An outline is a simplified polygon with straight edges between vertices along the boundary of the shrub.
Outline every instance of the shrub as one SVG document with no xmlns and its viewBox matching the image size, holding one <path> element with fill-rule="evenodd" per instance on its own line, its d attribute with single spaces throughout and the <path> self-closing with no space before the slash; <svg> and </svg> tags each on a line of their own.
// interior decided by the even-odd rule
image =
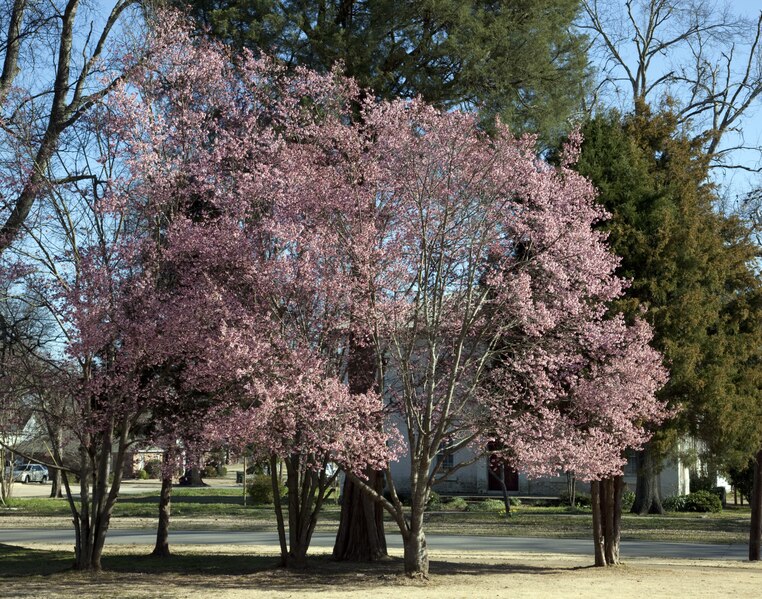
<svg viewBox="0 0 762 599">
<path fill-rule="evenodd" d="M 582 508 L 587 508 L 591 507 L 591 499 L 589 495 L 583 493 L 577 492 L 575 495 L 575 507 Z M 571 506 L 570 494 L 566 491 L 562 491 L 559 495 L 560 506 Z"/>
<path fill-rule="evenodd" d="M 429 494 L 429 498 L 426 506 L 428 510 L 437 511 L 442 509 L 442 500 L 440 495 L 433 491 Z"/>
<path fill-rule="evenodd" d="M 225 477 L 227 474 L 227 468 L 223 465 L 221 465 L 217 467 L 217 475 L 220 477 Z"/>
<path fill-rule="evenodd" d="M 622 493 L 621 508 L 622 512 L 629 512 L 634 504 L 635 498 L 636 497 L 634 492 L 626 490 Z"/>
<path fill-rule="evenodd" d="M 148 461 L 145 465 L 144 468 L 147 473 L 149 478 L 154 479 L 161 478 L 161 474 L 162 464 L 160 460 L 157 459 Z"/>
<path fill-rule="evenodd" d="M 443 505 L 443 509 L 450 511 L 466 511 L 469 506 L 465 499 L 461 497 L 454 497 L 444 504 Z"/>
<path fill-rule="evenodd" d="M 273 504 L 274 500 L 271 477 L 268 475 L 255 475 L 247 485 L 247 492 L 253 504 Z M 286 491 L 285 487 L 281 487 L 280 492 L 282 498 L 286 496 Z"/>
<path fill-rule="evenodd" d="M 700 472 L 692 471 L 690 473 L 690 488 L 693 492 L 706 491 L 713 491 L 716 484 L 716 477 Z"/>
<path fill-rule="evenodd" d="M 468 511 L 500 513 L 505 511 L 505 507 L 502 500 L 494 499 L 485 499 L 485 500 L 473 503 L 468 506 Z"/>
<path fill-rule="evenodd" d="M 685 502 L 684 511 L 689 512 L 722 512 L 722 504 L 720 499 L 714 492 L 701 490 L 690 494 L 685 497 Z"/>
<path fill-rule="evenodd" d="M 205 478 L 214 478 L 218 477 L 218 471 L 217 466 L 213 465 L 206 465 L 202 471 L 202 476 Z"/>
<path fill-rule="evenodd" d="M 146 480 L 150 477 L 145 469 L 141 469 L 136 472 L 136 478 L 140 480 Z"/>
<path fill-rule="evenodd" d="M 662 504 L 663 508 L 667 511 L 671 511 L 678 512 L 684 511 L 686 495 L 681 496 L 670 496 L 663 500 Z"/>
<path fill-rule="evenodd" d="M 667 511 L 688 512 L 698 512 L 702 513 L 722 511 L 722 504 L 720 498 L 714 493 L 707 491 L 698 491 L 687 495 L 669 497 L 663 501 L 663 506 Z"/>
<path fill-rule="evenodd" d="M 729 479 L 735 489 L 748 501 L 750 501 L 753 484 L 753 478 L 755 462 L 754 460 L 750 460 L 745 467 L 741 468 L 735 467 L 728 470 Z"/>
</svg>

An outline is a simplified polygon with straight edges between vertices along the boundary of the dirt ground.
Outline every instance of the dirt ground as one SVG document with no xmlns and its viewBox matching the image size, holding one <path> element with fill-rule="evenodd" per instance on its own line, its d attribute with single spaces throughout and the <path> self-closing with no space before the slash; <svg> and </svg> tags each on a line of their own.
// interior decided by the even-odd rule
<svg viewBox="0 0 762 599">
<path fill-rule="evenodd" d="M 742 599 L 762 597 L 762 564 L 722 561 L 631 559 L 620 567 L 604 569 L 590 567 L 590 558 L 550 554 L 545 555 L 432 552 L 431 575 L 429 581 L 412 581 L 401 575 L 401 563 L 397 558 L 385 563 L 357 567 L 338 564 L 318 555 L 307 571 L 291 572 L 275 568 L 244 575 L 201 575 L 190 573 L 145 574 L 105 572 L 95 576 L 69 572 L 55 575 L 5 579 L 0 582 L 0 595 L 4 597 L 47 597 L 87 599 L 106 597 L 155 598 L 205 597 L 235 599 L 250 598 L 361 597 L 418 599 L 432 597 L 452 599 L 495 598 L 629 598 L 696 598 L 726 596 Z M 224 557 L 230 548 L 177 546 L 174 553 L 202 555 L 214 552 Z M 236 545 L 236 554 L 274 555 L 272 548 Z M 136 554 L 149 547 L 123 546 L 109 549 L 115 553 Z M 28 545 L 36 549 L 54 550 L 71 549 L 59 545 Z"/>
</svg>

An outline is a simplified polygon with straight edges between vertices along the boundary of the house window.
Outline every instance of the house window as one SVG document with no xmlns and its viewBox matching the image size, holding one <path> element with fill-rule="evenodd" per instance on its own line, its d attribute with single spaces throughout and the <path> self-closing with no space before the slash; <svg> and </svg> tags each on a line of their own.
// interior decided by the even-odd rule
<svg viewBox="0 0 762 599">
<path fill-rule="evenodd" d="M 443 441 L 440 445 L 438 454 L 437 455 L 437 464 L 440 468 L 440 472 L 445 473 L 452 469 L 454 466 L 454 452 L 446 451 L 449 446 L 449 442 Z"/>
<path fill-rule="evenodd" d="M 637 476 L 638 468 L 637 456 L 636 452 L 630 450 L 626 452 L 627 461 L 624 467 L 624 476 Z"/>
</svg>

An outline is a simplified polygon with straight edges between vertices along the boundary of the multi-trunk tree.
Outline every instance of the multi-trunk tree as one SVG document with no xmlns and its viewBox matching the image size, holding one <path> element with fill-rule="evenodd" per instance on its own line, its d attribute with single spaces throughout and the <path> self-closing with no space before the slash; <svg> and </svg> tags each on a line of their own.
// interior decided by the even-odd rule
<svg viewBox="0 0 762 599">
<path fill-rule="evenodd" d="M 396 410 L 409 455 L 410 514 L 402 507 L 390 469 L 386 474 L 390 500 L 364 485 L 365 490 L 391 513 L 403 534 L 406 573 L 426 576 L 429 564 L 422 518 L 434 482 L 466 464 L 456 458 L 486 454 L 488 441 L 506 441 L 514 464 L 521 469 L 576 470 L 587 479 L 598 479 L 620 471 L 624 447 L 638 446 L 649 437 L 642 424 L 661 421 L 665 414 L 653 395 L 664 378 L 660 356 L 648 347 L 648 327 L 642 323 L 630 327 L 620 318 L 606 318 L 607 303 L 620 295 L 623 283 L 612 274 L 617 261 L 591 226 L 606 215 L 593 203 L 594 189 L 565 165 L 557 169 L 536 158 L 532 140 L 517 140 L 502 128 L 491 138 L 479 129 L 477 116 L 458 113 L 441 113 L 422 103 L 367 104 L 356 134 L 366 141 L 362 152 L 343 152 L 357 161 L 351 172 L 364 174 L 343 214 L 346 245 L 362 275 L 354 283 L 369 301 L 357 317 L 364 318 L 375 348 L 383 395 Z M 445 472 L 436 456 L 444 452 L 454 456 L 452 470 Z M 567 147 L 570 162 L 576 149 Z"/>
<path fill-rule="evenodd" d="M 317 176 L 318 160 L 325 157 L 322 130 L 332 126 L 344 132 L 353 108 L 344 96 L 358 93 L 350 83 L 304 70 L 290 75 L 269 60 L 235 59 L 226 48 L 202 38 L 193 42 L 183 20 L 167 16 L 154 41 L 163 50 L 145 63 L 129 87 L 114 92 L 108 104 L 110 126 L 121 141 L 128 176 L 114 183 L 110 209 L 128 209 L 143 223 L 133 253 L 147 306 L 138 311 L 157 346 L 144 352 L 153 365 L 141 364 L 142 377 L 166 386 L 163 402 L 173 402 L 171 411 L 155 403 L 152 412 L 181 414 L 193 398 L 205 397 L 214 410 L 207 432 L 210 437 L 252 444 L 269 460 L 284 459 L 289 491 L 289 540 L 285 536 L 285 520 L 277 497 L 284 565 L 303 565 L 318 513 L 337 473 L 334 462 L 361 475 L 365 467 L 377 468 L 393 454 L 385 445 L 382 402 L 373 394 L 350 394 L 342 383 L 347 329 L 344 318 L 351 305 L 347 284 L 346 255 L 331 255 L 331 248 L 339 248 L 331 207 L 341 196 Z M 211 347 L 219 329 L 230 345 Z M 213 371 L 199 367 L 199 360 L 217 360 Z M 178 310 L 176 318 L 165 314 L 168 309 Z"/>
<path fill-rule="evenodd" d="M 302 65 L 324 73 L 336 68 L 357 81 L 366 93 L 385 99 L 420 97 L 439 108 L 479 108 L 483 123 L 490 125 L 497 115 L 515 131 L 538 132 L 543 143 L 549 143 L 568 128 L 568 117 L 577 111 L 587 83 L 586 41 L 571 28 L 580 8 L 579 0 L 512 0 L 508 2 L 398 2 L 386 0 L 284 2 L 237 0 L 175 0 L 172 4 L 188 8 L 194 19 L 212 34 L 235 47 L 273 54 L 291 69 Z M 386 555 L 382 511 L 347 478 L 344 482 L 341 522 L 333 555 L 338 559 L 372 560 Z M 377 387 L 378 376 L 372 351 L 359 341 L 371 333 L 360 330 L 348 345 L 347 377 L 354 392 L 365 393 Z M 367 471 L 367 475 L 380 493 L 384 486 L 384 473 Z"/>
<path fill-rule="evenodd" d="M 663 378 L 659 355 L 648 348 L 648 327 L 606 317 L 608 302 L 620 295 L 623 283 L 612 274 L 617 262 L 592 226 L 606 214 L 594 204 L 594 188 L 568 168 L 578 149 L 571 143 L 563 166 L 555 169 L 536 157 L 532 139 L 518 140 L 501 127 L 492 138 L 481 130 L 476 115 L 440 112 L 419 102 L 375 103 L 338 76 L 299 71 L 292 77 L 266 60 L 231 59 L 227 50 L 201 38 L 183 40 L 176 20 L 172 39 L 163 49 L 160 63 L 138 80 L 141 95 L 122 94 L 113 105 L 116 123 L 130 123 L 125 132 L 131 169 L 139 179 L 115 194 L 115 201 L 144 196 L 148 212 L 164 220 L 167 206 L 187 205 L 206 218 L 173 217 L 158 253 L 196 257 L 178 276 L 199 281 L 181 286 L 193 302 L 193 289 L 212 282 L 225 309 L 207 320 L 225 322 L 224 332 L 238 339 L 235 352 L 248 357 L 248 366 L 194 370 L 195 384 L 205 385 L 203 376 L 244 378 L 230 411 L 236 416 L 225 427 L 259 439 L 261 447 L 291 463 L 289 503 L 290 531 L 290 548 L 283 544 L 284 562 L 301 565 L 314 521 L 310 494 L 323 497 L 329 460 L 335 461 L 396 519 L 404 539 L 406 572 L 413 575 L 429 572 L 422 515 L 432 486 L 441 473 L 434 460 L 444 444 L 451 454 L 469 447 L 483 454 L 490 440 L 510 439 L 517 466 L 536 469 L 543 451 L 553 453 L 547 468 L 572 469 L 595 480 L 618 472 L 624 447 L 640 445 L 648 436 L 642 424 L 661 420 L 665 413 L 653 394 Z M 403 508 L 387 469 L 390 500 L 362 481 L 362 469 L 383 459 L 378 401 L 366 394 L 355 396 L 351 428 L 332 429 L 351 415 L 352 397 L 340 382 L 347 361 L 343 353 L 354 334 L 374 350 L 380 392 L 403 432 L 411 458 L 411 514 Z M 320 421 L 320 405 L 337 412 L 318 430 L 306 423 Z"/>
<path fill-rule="evenodd" d="M 79 367 L 67 377 L 81 449 L 79 509 L 69 495 L 77 526 L 77 567 L 96 569 L 119 486 L 122 460 L 143 420 L 156 412 L 184 414 L 191 397 L 200 399 L 198 414 L 215 416 L 209 434 L 257 441 L 264 454 L 286 460 L 289 491 L 289 543 L 281 509 L 279 526 L 284 563 L 301 566 L 335 462 L 393 516 L 404 538 L 406 573 L 425 576 L 429 570 L 422 516 L 433 484 L 441 473 L 435 459 L 440 450 L 485 452 L 489 441 L 511 440 L 518 467 L 536 468 L 539 460 L 594 480 L 616 473 L 623 463 L 622 451 L 649 438 L 644 424 L 661 420 L 665 411 L 653 395 L 663 378 L 659 355 L 648 348 L 648 326 L 607 315 L 607 304 L 622 292 L 622 281 L 612 274 L 617 263 L 593 225 L 604 217 L 589 183 L 568 168 L 578 150 L 573 142 L 558 169 L 537 158 L 533 139 L 515 139 L 500 125 L 492 138 L 483 132 L 475 115 L 441 112 L 417 101 L 376 103 L 335 73 L 289 72 L 268 60 L 239 56 L 202 36 L 193 36 L 181 18 L 167 14 L 146 42 L 151 51 L 128 85 L 114 91 L 105 110 L 108 157 L 124 169 L 112 179 L 96 211 L 102 223 L 116 224 L 119 235 L 79 249 L 74 281 L 61 277 L 70 337 L 68 353 Z M 389 474 L 390 500 L 364 481 L 362 473 L 394 457 L 382 419 L 387 409 L 394 413 L 390 426 L 401 426 L 411 459 L 411 513 L 403 508 Z M 346 347 L 352 342 L 372 348 L 378 374 L 378 393 L 351 394 L 345 383 Z M 116 452 L 112 485 L 108 484 L 108 462 Z"/>
</svg>

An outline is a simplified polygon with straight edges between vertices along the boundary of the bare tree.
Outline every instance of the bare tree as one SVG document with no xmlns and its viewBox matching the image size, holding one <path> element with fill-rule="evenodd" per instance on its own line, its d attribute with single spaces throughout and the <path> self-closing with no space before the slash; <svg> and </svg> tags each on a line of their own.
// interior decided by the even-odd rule
<svg viewBox="0 0 762 599">
<path fill-rule="evenodd" d="M 101 27 L 96 27 L 95 18 L 82 0 L 0 0 L 0 56 L 2 64 L 0 75 L 0 198 L 0 253 L 7 249 L 22 231 L 35 203 L 51 185 L 68 182 L 79 176 L 75 171 L 58 178 L 55 164 L 67 159 L 62 143 L 67 132 L 120 80 L 120 76 L 111 74 L 106 64 L 109 42 L 129 8 L 140 4 L 140 0 L 117 0 Z"/>
<path fill-rule="evenodd" d="M 35 413 L 35 407 L 29 393 L 27 376 L 23 376 L 27 369 L 21 365 L 30 363 L 30 357 L 46 343 L 48 327 L 44 315 L 32 297 L 25 295 L 13 295 L 8 287 L 4 286 L 0 291 L 0 463 L 3 469 L 0 475 L 0 504 L 4 504 L 6 499 L 11 495 L 13 480 L 13 463 L 15 457 L 24 457 L 19 454 L 19 446 L 25 442 L 26 428 L 31 415 Z M 38 362 L 32 358 L 31 362 Z"/>
<path fill-rule="evenodd" d="M 745 145 L 743 127 L 757 105 L 762 89 L 762 49 L 759 42 L 762 29 L 762 12 L 753 19 L 733 13 L 731 3 L 714 0 L 599 0 L 582 0 L 583 16 L 580 27 L 590 33 L 592 40 L 591 55 L 598 57 L 601 97 L 611 92 L 626 109 L 636 109 L 639 104 L 669 103 L 679 120 L 697 139 L 701 140 L 716 167 L 761 171 L 762 167 L 737 159 L 741 150 L 750 149 L 762 156 L 762 148 Z"/>
</svg>

